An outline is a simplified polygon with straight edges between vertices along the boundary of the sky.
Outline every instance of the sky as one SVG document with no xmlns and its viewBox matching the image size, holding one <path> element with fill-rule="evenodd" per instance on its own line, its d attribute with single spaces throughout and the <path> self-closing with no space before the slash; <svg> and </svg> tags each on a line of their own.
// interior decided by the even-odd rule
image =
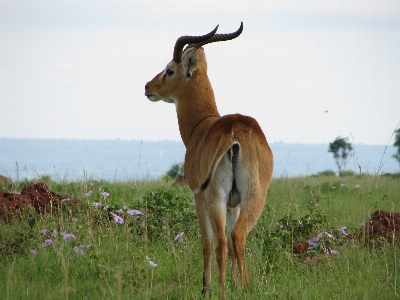
<svg viewBox="0 0 400 300">
<path fill-rule="evenodd" d="M 392 133 L 400 123 L 400 1 L 173 1 L 6 1 L 0 0 L 0 138 L 36 138 L 149 140 L 181 140 L 174 105 L 162 102 L 152 103 L 144 95 L 144 86 L 171 61 L 175 40 L 182 35 L 201 35 L 209 32 L 219 23 L 219 33 L 235 32 L 243 20 L 244 28 L 242 35 L 234 40 L 205 46 L 208 64 L 208 72 L 220 114 L 240 113 L 257 119 L 270 143 L 278 142 L 315 144 L 332 142 L 337 136 L 348 137 L 352 142 L 373 145 L 393 144 Z"/>
</svg>

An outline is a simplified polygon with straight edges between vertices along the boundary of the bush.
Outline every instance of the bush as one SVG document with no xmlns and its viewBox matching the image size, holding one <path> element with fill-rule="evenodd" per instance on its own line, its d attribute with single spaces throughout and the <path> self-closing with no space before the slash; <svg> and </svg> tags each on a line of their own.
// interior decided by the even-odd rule
<svg viewBox="0 0 400 300">
<path fill-rule="evenodd" d="M 0 232 L 0 255 L 3 257 L 9 255 L 13 255 L 26 253 L 29 246 L 33 243 L 36 238 L 34 233 L 29 229 L 31 228 L 24 223 L 19 224 L 16 222 L 13 227 L 8 225 L 4 227 L 3 223 Z"/>
<path fill-rule="evenodd" d="M 141 209 L 145 214 L 144 218 L 145 222 L 144 227 L 146 233 L 149 239 L 153 239 L 165 236 L 165 234 L 168 230 L 172 231 L 173 236 L 174 235 L 181 231 L 187 232 L 196 222 L 197 217 L 195 213 L 195 209 L 192 203 L 193 199 L 189 192 L 187 187 L 182 188 L 178 187 L 174 187 L 170 190 L 162 186 L 154 190 L 146 192 L 140 205 Z"/>
<path fill-rule="evenodd" d="M 392 177 L 394 179 L 400 178 L 400 172 L 398 173 L 384 173 L 380 176 L 387 177 Z"/>
<path fill-rule="evenodd" d="M 345 171 L 342 171 L 340 175 L 342 177 L 344 177 L 349 176 L 347 177 L 355 176 L 355 173 L 353 171 L 349 170 Z"/>
<path fill-rule="evenodd" d="M 320 231 L 324 228 L 328 227 L 327 218 L 323 211 L 316 209 L 310 209 L 306 215 L 298 220 L 294 219 L 292 213 L 287 214 L 276 223 L 277 224 L 267 231 L 263 246 L 263 253 L 267 256 L 270 263 L 278 259 L 279 256 L 284 252 L 292 252 L 293 245 L 308 239 L 314 234 Z"/>
<path fill-rule="evenodd" d="M 332 170 L 326 170 L 321 172 L 320 172 L 316 175 L 323 176 L 336 176 L 336 173 Z"/>
<path fill-rule="evenodd" d="M 183 163 L 175 163 L 171 168 L 166 174 L 168 176 L 172 178 L 176 178 L 180 176 L 183 176 L 184 172 L 184 170 Z"/>
</svg>

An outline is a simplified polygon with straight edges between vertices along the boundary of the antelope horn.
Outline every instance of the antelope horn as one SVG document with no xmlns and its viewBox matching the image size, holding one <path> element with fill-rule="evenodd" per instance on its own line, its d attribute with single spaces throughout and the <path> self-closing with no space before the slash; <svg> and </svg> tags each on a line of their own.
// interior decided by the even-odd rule
<svg viewBox="0 0 400 300">
<path fill-rule="evenodd" d="M 218 28 L 218 24 L 213 31 L 207 34 L 202 36 L 182 36 L 178 38 L 175 44 L 173 56 L 173 60 L 178 63 L 182 61 L 183 49 L 184 46 L 188 44 L 196 43 L 200 43 L 203 41 L 210 39 L 216 32 Z"/>
<path fill-rule="evenodd" d="M 231 40 L 237 37 L 242 33 L 243 29 L 243 22 L 241 22 L 241 24 L 238 30 L 235 32 L 227 34 L 216 34 L 210 37 L 209 39 L 194 43 L 192 43 L 187 47 L 193 47 L 197 49 L 204 45 L 215 42 Z"/>
</svg>

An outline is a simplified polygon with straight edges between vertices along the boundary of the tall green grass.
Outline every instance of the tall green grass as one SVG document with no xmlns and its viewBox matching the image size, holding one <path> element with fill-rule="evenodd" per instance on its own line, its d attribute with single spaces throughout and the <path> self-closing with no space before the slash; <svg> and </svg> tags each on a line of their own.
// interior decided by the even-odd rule
<svg viewBox="0 0 400 300">
<path fill-rule="evenodd" d="M 202 260 L 201 239 L 190 192 L 187 188 L 172 187 L 167 182 L 107 182 L 103 181 L 55 182 L 45 178 L 49 187 L 57 193 L 77 197 L 89 205 L 74 215 L 68 211 L 56 215 L 37 215 L 34 222 L 29 222 L 28 214 L 22 215 L 22 221 L 2 222 L 0 226 L 0 298 L 9 299 L 201 299 L 202 277 Z M 363 176 L 338 177 L 332 176 L 317 176 L 273 179 L 268 195 L 266 209 L 247 240 L 247 262 L 252 286 L 246 291 L 232 287 L 228 273 L 226 291 L 228 299 L 392 299 L 400 298 L 399 269 L 399 249 L 383 240 L 378 247 L 366 247 L 362 240 L 349 241 L 346 237 L 339 237 L 336 229 L 346 225 L 348 233 L 357 231 L 376 209 L 400 212 L 400 189 L 399 178 Z M 337 235 L 337 240 L 332 247 L 339 251 L 340 255 L 293 255 L 293 245 L 299 241 L 304 241 L 322 231 L 328 231 Z M 295 235 L 293 228 L 286 232 L 278 227 L 283 218 L 295 222 L 311 213 L 309 230 Z M 126 206 L 143 211 L 144 215 L 140 217 L 119 213 L 125 219 L 123 224 L 117 224 L 108 211 L 116 212 Z M 213 299 L 218 297 L 216 258 L 213 259 Z M 92 202 L 98 202 L 108 206 L 108 210 L 94 207 Z M 66 241 L 60 233 L 72 233 L 76 237 Z M 325 222 L 318 223 L 316 212 L 326 217 Z M 45 239 L 52 239 L 52 245 L 43 248 Z M 7 187 L 11 192 L 29 183 L 22 183 L 17 187 Z M 175 241 L 175 236 L 183 231 L 183 237 Z M 58 237 L 51 237 L 55 229 L 58 233 Z M 100 194 L 105 191 L 111 196 L 105 197 Z M 149 260 L 158 265 L 152 268 Z M 91 189 L 92 196 L 84 196 Z M 29 250 L 37 250 L 35 255 Z"/>
</svg>

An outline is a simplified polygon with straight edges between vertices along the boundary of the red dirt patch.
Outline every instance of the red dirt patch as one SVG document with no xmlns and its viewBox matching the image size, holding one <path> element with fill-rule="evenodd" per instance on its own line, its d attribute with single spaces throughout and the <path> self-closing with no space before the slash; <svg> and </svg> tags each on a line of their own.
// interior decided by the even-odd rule
<svg viewBox="0 0 400 300">
<path fill-rule="evenodd" d="M 366 240 L 369 241 L 382 237 L 387 238 L 388 242 L 392 242 L 400 237 L 400 214 L 395 212 L 389 212 L 382 210 L 376 210 L 371 216 L 370 220 L 366 225 L 364 231 Z"/>
<path fill-rule="evenodd" d="M 76 212 L 77 206 L 83 206 L 83 202 L 75 198 L 70 197 L 57 194 L 50 190 L 44 182 L 42 182 L 24 187 L 20 194 L 15 194 L 4 191 L 0 191 L 0 220 L 9 220 L 20 216 L 23 211 L 31 207 L 35 209 L 37 213 L 44 213 L 44 212 L 52 214 L 63 208 L 62 204 L 63 200 L 67 198 L 71 200 L 64 200 L 72 204 L 70 207 L 73 214 Z"/>
<path fill-rule="evenodd" d="M 293 251 L 294 254 L 299 254 L 307 252 L 309 245 L 308 241 L 300 243 L 299 243 L 294 246 Z"/>
</svg>

